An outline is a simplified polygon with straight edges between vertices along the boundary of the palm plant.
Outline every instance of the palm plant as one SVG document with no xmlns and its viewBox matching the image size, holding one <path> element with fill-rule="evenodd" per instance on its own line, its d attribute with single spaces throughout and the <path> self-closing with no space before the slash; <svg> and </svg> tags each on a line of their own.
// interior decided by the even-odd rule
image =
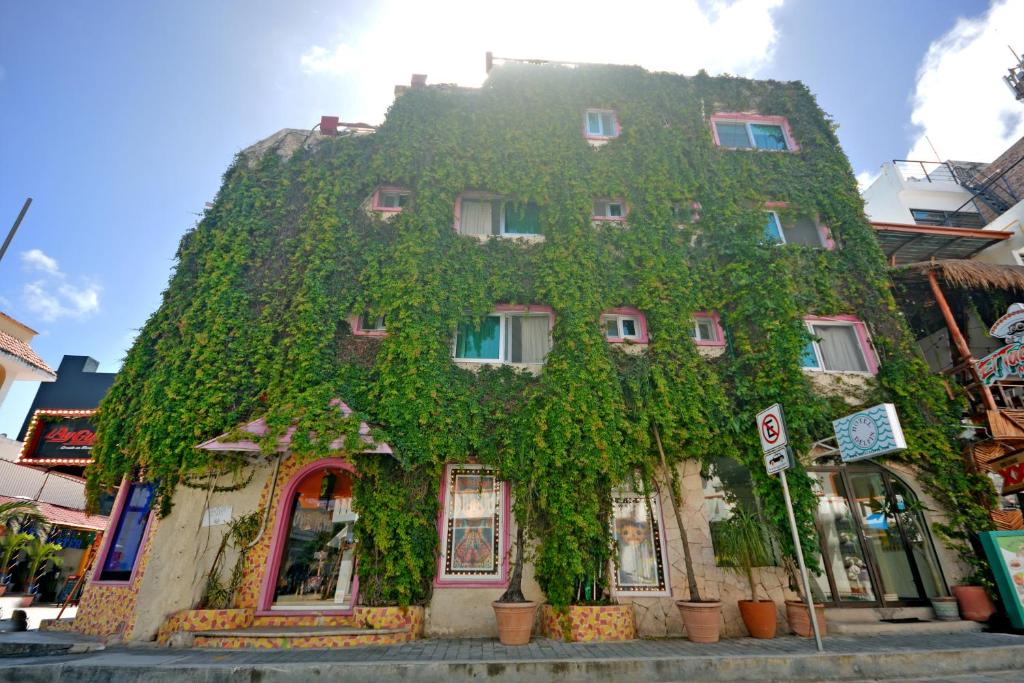
<svg viewBox="0 0 1024 683">
<path fill-rule="evenodd" d="M 20 559 L 21 554 L 26 545 L 33 539 L 32 534 L 7 532 L 0 537 L 0 587 L 10 585 L 13 569 Z"/>
<path fill-rule="evenodd" d="M 48 543 L 36 537 L 32 537 L 25 547 L 25 555 L 28 562 L 28 594 L 35 594 L 38 590 L 38 582 L 51 568 L 59 568 L 62 563 L 57 554 L 64 549 L 57 543 Z"/>
<path fill-rule="evenodd" d="M 29 528 L 38 527 L 45 524 L 45 520 L 34 501 L 24 500 L 14 500 L 0 503 L 0 526 L 16 532 L 24 531 Z"/>
<path fill-rule="evenodd" d="M 722 523 L 716 538 L 719 542 L 719 554 L 731 570 L 745 574 L 750 586 L 752 601 L 757 602 L 758 598 L 755 577 L 756 568 L 770 564 L 771 552 L 765 530 L 760 519 L 753 511 L 738 506 L 729 519 Z"/>
</svg>

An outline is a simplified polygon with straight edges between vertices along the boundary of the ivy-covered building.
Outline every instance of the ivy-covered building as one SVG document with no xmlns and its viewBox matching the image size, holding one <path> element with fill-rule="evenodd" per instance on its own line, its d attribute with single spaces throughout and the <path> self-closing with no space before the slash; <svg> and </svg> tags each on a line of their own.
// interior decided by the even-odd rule
<svg viewBox="0 0 1024 683">
<path fill-rule="evenodd" d="M 90 487 L 93 496 L 124 481 L 109 532 L 73 627 L 83 632 L 172 641 L 188 631 L 199 645 L 267 645 L 256 633 L 283 626 L 317 626 L 293 645 L 338 645 L 427 634 L 491 635 L 495 627 L 490 605 L 508 586 L 510 550 L 521 530 L 528 546 L 524 593 L 557 606 L 608 601 L 632 606 L 640 635 L 678 635 L 681 625 L 674 599 L 721 598 L 727 634 L 743 634 L 735 600 L 750 596 L 745 578 L 723 565 L 715 536 L 737 508 L 761 516 L 774 548 L 759 576 L 759 592 L 778 602 L 795 595 L 785 567 L 793 552 L 778 482 L 765 471 L 753 416 L 771 403 L 782 403 L 799 463 L 789 472 L 803 548 L 815 570 L 818 597 L 831 606 L 922 607 L 968 573 L 970 533 L 989 523 L 990 483 L 964 469 L 957 442 L 959 406 L 922 360 L 889 292 L 887 270 L 832 123 L 802 84 L 649 72 L 629 66 L 496 65 L 479 90 L 414 81 L 400 89 L 384 123 L 372 130 L 326 118 L 318 131 L 285 130 L 238 155 L 212 207 L 183 239 L 163 303 L 145 325 L 100 410 Z M 831 420 L 882 401 L 896 404 L 909 448 L 874 464 L 841 467 L 830 449 Z M 693 553 L 688 573 L 680 538 L 681 521 Z"/>
</svg>

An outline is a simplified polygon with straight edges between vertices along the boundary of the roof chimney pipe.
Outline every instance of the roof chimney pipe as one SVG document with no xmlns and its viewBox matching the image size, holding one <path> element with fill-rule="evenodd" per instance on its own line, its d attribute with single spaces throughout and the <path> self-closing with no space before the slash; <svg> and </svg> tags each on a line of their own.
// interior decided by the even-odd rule
<svg viewBox="0 0 1024 683">
<path fill-rule="evenodd" d="M 411 88 L 415 89 L 422 88 L 426 86 L 427 74 L 413 74 L 411 78 Z"/>
</svg>

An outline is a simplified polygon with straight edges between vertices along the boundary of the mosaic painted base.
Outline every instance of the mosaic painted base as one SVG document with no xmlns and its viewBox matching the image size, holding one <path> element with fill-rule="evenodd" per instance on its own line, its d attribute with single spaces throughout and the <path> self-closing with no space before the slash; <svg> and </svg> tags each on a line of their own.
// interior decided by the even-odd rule
<svg viewBox="0 0 1024 683">
<path fill-rule="evenodd" d="M 543 605 L 541 610 L 540 629 L 543 636 L 557 640 L 566 640 L 564 625 L 568 619 L 569 641 L 574 642 L 601 641 L 618 641 L 636 639 L 636 626 L 632 605 L 584 606 L 569 606 L 567 614 L 559 614 L 549 605 Z"/>
<path fill-rule="evenodd" d="M 415 636 L 408 632 L 387 634 L 354 634 L 317 636 L 313 635 L 297 636 L 195 636 L 194 646 L 204 648 L 241 649 L 316 649 L 339 648 L 397 644 L 414 640 Z"/>
</svg>

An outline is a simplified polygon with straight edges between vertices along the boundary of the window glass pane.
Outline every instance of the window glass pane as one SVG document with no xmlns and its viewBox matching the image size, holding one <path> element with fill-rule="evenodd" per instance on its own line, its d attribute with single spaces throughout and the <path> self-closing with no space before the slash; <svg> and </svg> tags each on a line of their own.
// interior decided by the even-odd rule
<svg viewBox="0 0 1024 683">
<path fill-rule="evenodd" d="M 698 339 L 705 341 L 715 341 L 715 334 L 713 325 L 711 320 L 698 318 L 697 321 L 697 325 Z"/>
<path fill-rule="evenodd" d="M 867 367 L 857 338 L 853 327 L 848 325 L 813 325 L 813 333 L 821 339 L 818 343 L 825 369 L 831 371 L 867 371 Z"/>
<path fill-rule="evenodd" d="M 603 200 L 593 200 L 592 216 L 597 217 L 606 217 L 607 211 L 607 203 Z"/>
<path fill-rule="evenodd" d="M 476 329 L 475 324 L 468 322 L 460 323 L 457 334 L 456 347 L 456 358 L 495 360 L 499 360 L 500 316 L 487 316 L 482 323 L 480 329 Z"/>
<path fill-rule="evenodd" d="M 593 135 L 601 135 L 601 115 L 597 112 L 587 112 L 587 126 L 588 134 Z"/>
<path fill-rule="evenodd" d="M 535 203 L 531 202 L 525 204 L 506 202 L 505 232 L 509 234 L 515 234 L 532 235 L 539 234 L 539 208 Z"/>
<path fill-rule="evenodd" d="M 716 563 L 722 564 L 717 548 L 722 544 L 718 539 L 724 522 L 731 518 L 735 509 L 740 508 L 760 514 L 760 509 L 754 494 L 752 481 L 748 470 L 737 461 L 726 457 L 715 457 L 707 472 L 707 476 L 703 477 L 704 508 L 711 532 L 712 545 L 715 549 Z"/>
<path fill-rule="evenodd" d="M 478 235 L 492 235 L 492 201 L 464 199 L 461 201 L 460 230 L 461 234 Z"/>
<path fill-rule="evenodd" d="M 453 466 L 447 468 L 442 544 L 443 559 L 442 578 L 456 580 L 461 579 L 501 578 L 502 542 L 502 485 L 490 470 L 469 465 Z"/>
<path fill-rule="evenodd" d="M 364 331 L 380 331 L 385 329 L 384 318 L 383 316 L 372 316 L 366 311 L 362 316 L 360 322 L 360 329 Z"/>
<path fill-rule="evenodd" d="M 602 135 L 609 137 L 615 137 L 617 132 L 615 122 L 615 116 L 611 113 L 604 113 L 601 115 L 602 127 Z"/>
<path fill-rule="evenodd" d="M 153 486 L 149 484 L 131 484 L 106 555 L 99 579 L 106 581 L 125 581 L 129 580 L 139 552 L 151 509 L 154 496 Z"/>
<path fill-rule="evenodd" d="M 607 205 L 609 217 L 623 217 L 623 208 L 622 203 L 614 202 Z"/>
<path fill-rule="evenodd" d="M 408 193 L 398 193 L 397 196 L 397 205 L 399 208 L 403 208 L 407 205 L 408 201 L 409 195 Z"/>
<path fill-rule="evenodd" d="M 820 541 L 825 551 L 825 558 L 829 564 L 837 589 L 837 598 L 842 601 L 861 602 L 873 602 L 875 598 L 866 560 L 846 493 L 844 481 L 838 471 L 828 472 L 810 472 L 814 491 L 818 499 L 816 518 Z M 822 574 L 815 576 L 812 572 L 811 576 L 818 590 L 813 592 L 831 595 L 826 576 Z"/>
<path fill-rule="evenodd" d="M 645 593 L 667 591 L 665 575 L 660 524 L 660 513 L 655 496 L 644 496 L 626 488 L 613 490 L 613 529 L 617 552 L 615 579 L 615 591 Z"/>
<path fill-rule="evenodd" d="M 289 521 L 275 584 L 272 609 L 309 609 L 346 608 L 351 605 L 354 570 L 355 528 L 358 518 L 352 507 L 352 481 L 350 473 L 342 469 L 326 468 L 310 473 L 300 481 L 291 499 L 283 502 Z"/>
<path fill-rule="evenodd" d="M 783 226 L 786 243 L 793 244 L 799 244 L 812 247 L 822 247 L 821 237 L 816 222 L 808 217 L 804 216 L 797 218 L 788 220 Z"/>
<path fill-rule="evenodd" d="M 813 341 L 808 341 L 807 345 L 804 347 L 801 358 L 801 367 L 806 368 L 814 368 L 816 369 L 820 367 L 817 358 Z"/>
<path fill-rule="evenodd" d="M 509 362 L 538 364 L 543 363 L 550 348 L 549 319 L 548 315 L 509 315 L 507 321 L 506 357 Z"/>
<path fill-rule="evenodd" d="M 633 337 L 637 336 L 636 321 L 632 318 L 622 318 L 620 319 L 622 330 L 623 337 Z"/>
<path fill-rule="evenodd" d="M 764 237 L 766 241 L 780 243 L 784 242 L 783 235 L 777 214 L 774 212 L 767 212 L 767 220 L 764 231 Z"/>
<path fill-rule="evenodd" d="M 398 195 L 389 192 L 387 193 L 382 193 L 380 196 L 381 201 L 380 202 L 381 207 L 386 208 L 397 208 L 398 204 Z"/>
<path fill-rule="evenodd" d="M 751 147 L 746 128 L 746 124 L 742 123 L 736 123 L 716 122 L 715 126 L 721 146 L 733 148 L 747 148 Z"/>
<path fill-rule="evenodd" d="M 782 128 L 781 126 L 765 124 L 750 124 L 750 128 L 754 139 L 754 144 L 758 149 L 779 150 L 788 150 Z"/>
</svg>

